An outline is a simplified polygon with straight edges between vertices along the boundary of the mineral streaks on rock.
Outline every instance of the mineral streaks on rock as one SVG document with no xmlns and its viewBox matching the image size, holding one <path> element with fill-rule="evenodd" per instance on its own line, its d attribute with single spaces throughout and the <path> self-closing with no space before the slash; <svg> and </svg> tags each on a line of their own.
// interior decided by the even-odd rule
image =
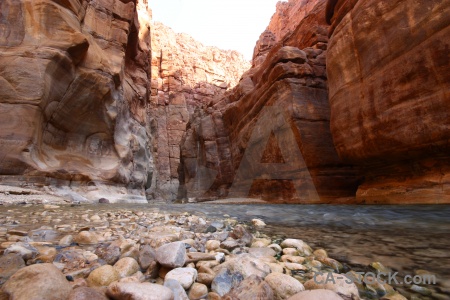
<svg viewBox="0 0 450 300">
<path fill-rule="evenodd" d="M 328 18 L 331 22 L 329 50 L 327 54 L 327 70 L 329 82 L 331 113 L 331 130 L 338 154 L 343 159 L 361 166 L 366 180 L 358 189 L 357 201 L 369 203 L 450 203 L 450 166 L 449 161 L 450 113 L 450 65 L 449 61 L 450 29 L 450 3 L 446 1 L 409 1 L 330 0 Z"/>
<path fill-rule="evenodd" d="M 0 123 L 0 174 L 8 176 L 2 178 L 2 183 L 25 184 L 40 186 L 70 185 L 72 189 L 59 192 L 76 200 L 96 200 L 103 195 L 114 201 L 121 199 L 125 200 L 144 201 L 143 186 L 151 166 L 147 143 L 150 135 L 145 126 L 147 122 L 148 84 L 150 75 L 145 57 L 149 56 L 149 25 L 151 13 L 146 0 L 130 1 L 31 1 L 2 1 L 0 14 L 2 18 L 0 41 L 0 112 L 2 116 Z"/>
<path fill-rule="evenodd" d="M 155 171 L 152 186 L 148 191 L 148 198 L 172 200 L 177 198 L 179 183 L 180 147 L 182 138 L 186 131 L 186 125 L 197 108 L 205 108 L 212 105 L 215 99 L 219 98 L 230 88 L 235 86 L 244 72 L 250 68 L 250 63 L 244 59 L 242 55 L 235 51 L 226 51 L 213 47 L 205 46 L 186 34 L 175 33 L 172 29 L 158 22 L 154 22 L 151 32 L 151 101 L 153 122 L 152 123 L 155 139 L 153 144 L 155 156 Z"/>
<path fill-rule="evenodd" d="M 326 202 L 336 198 L 351 196 L 356 191 L 357 179 L 356 172 L 351 166 L 342 164 L 335 151 L 329 128 L 329 111 L 325 63 L 328 27 L 325 23 L 325 1 L 314 1 L 314 7 L 303 7 L 308 10 L 305 16 L 289 34 L 280 41 L 275 43 L 276 35 L 267 30 L 262 35 L 255 48 L 255 58 L 252 69 L 245 73 L 238 86 L 209 108 L 199 111 L 189 123 L 186 136 L 182 143 L 181 154 L 183 165 L 184 196 L 188 198 L 205 198 L 234 196 L 233 189 L 238 176 L 238 185 L 244 186 L 242 197 L 253 196 L 276 202 L 303 203 Z M 262 118 L 268 107 L 277 107 L 285 118 Z M 257 170 L 262 164 L 271 165 L 274 172 L 265 172 L 266 175 L 256 178 Z M 280 164 L 287 165 L 290 169 L 278 176 Z M 257 148 L 261 150 L 246 156 L 245 152 Z M 274 134 L 261 134 L 267 131 L 268 126 Z M 294 142 L 287 142 L 288 137 L 293 137 Z M 298 162 L 293 169 L 292 161 Z M 286 120 L 278 124 L 275 120 Z M 307 35 L 311 30 L 315 33 Z"/>
</svg>

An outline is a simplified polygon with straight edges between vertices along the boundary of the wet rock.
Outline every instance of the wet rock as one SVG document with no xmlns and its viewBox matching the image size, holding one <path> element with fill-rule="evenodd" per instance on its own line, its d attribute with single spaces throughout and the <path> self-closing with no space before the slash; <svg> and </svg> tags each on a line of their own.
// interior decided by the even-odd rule
<svg viewBox="0 0 450 300">
<path fill-rule="evenodd" d="M 262 248 L 250 248 L 248 252 L 250 254 L 257 258 L 268 257 L 273 257 L 277 254 L 276 253 L 272 248 L 264 247 L 260 247 Z"/>
<path fill-rule="evenodd" d="M 266 226 L 265 222 L 259 219 L 252 219 L 252 224 L 257 227 L 262 227 Z"/>
<path fill-rule="evenodd" d="M 174 296 L 172 292 L 169 288 L 157 284 L 147 283 L 114 283 L 109 286 L 107 290 L 106 295 L 111 298 L 117 300 L 127 299 L 132 300 L 174 300 Z"/>
<path fill-rule="evenodd" d="M 156 252 L 152 247 L 148 245 L 143 245 L 145 246 L 142 246 L 139 252 L 138 260 L 140 267 L 144 270 L 148 269 L 152 262 L 156 261 Z"/>
<path fill-rule="evenodd" d="M 30 245 L 31 244 L 26 243 L 18 242 L 20 243 L 15 243 L 9 246 L 4 252 L 6 254 L 11 253 L 15 253 L 19 255 L 26 261 L 35 257 L 38 253 L 37 249 Z"/>
<path fill-rule="evenodd" d="M 205 233 L 213 233 L 217 231 L 217 228 L 211 225 L 207 227 L 205 231 Z"/>
<path fill-rule="evenodd" d="M 21 256 L 17 254 L 11 253 L 7 254 L 0 257 L 0 285 L 1 285 L 11 277 L 15 272 L 24 267 L 25 267 L 25 263 Z"/>
<path fill-rule="evenodd" d="M 242 225 L 237 225 L 230 234 L 231 237 L 235 239 L 237 239 L 241 241 L 246 245 L 244 246 L 251 246 L 253 239 L 253 235 L 246 230 Z"/>
<path fill-rule="evenodd" d="M 323 274 L 318 274 L 313 278 L 304 283 L 304 287 L 308 290 L 321 289 L 326 289 L 331 290 L 344 297 L 352 298 L 359 298 L 359 293 L 357 288 L 354 283 L 350 283 L 346 277 L 339 274 L 333 273 L 321 273 Z"/>
<path fill-rule="evenodd" d="M 174 300 L 187 300 L 189 299 L 187 295 L 185 290 L 177 280 L 171 279 L 169 279 L 164 281 L 164 286 L 170 289 L 172 292 L 174 296 Z"/>
<path fill-rule="evenodd" d="M 92 271 L 89 275 L 87 279 L 87 282 L 89 286 L 107 286 L 111 284 L 112 282 L 117 281 L 120 279 L 120 275 L 118 271 L 112 266 L 108 265 L 104 265 Z"/>
<path fill-rule="evenodd" d="M 214 292 L 209 292 L 207 295 L 207 299 L 210 300 L 222 300 L 221 296 L 218 294 Z"/>
<path fill-rule="evenodd" d="M 73 289 L 69 296 L 68 300 L 108 300 L 108 299 L 105 294 L 95 289 L 87 287 L 79 287 L 74 289 Z"/>
<path fill-rule="evenodd" d="M 216 240 L 208 240 L 205 245 L 206 249 L 209 251 L 213 251 L 219 248 L 220 248 L 220 243 L 221 245 L 220 241 Z"/>
<path fill-rule="evenodd" d="M 205 297 L 208 293 L 208 288 L 206 285 L 199 283 L 194 283 L 190 289 L 188 295 L 190 300 L 199 299 Z"/>
<path fill-rule="evenodd" d="M 220 244 L 221 249 L 222 248 L 231 251 L 239 247 L 240 247 L 240 243 L 236 240 L 232 239 L 228 239 L 224 241 Z"/>
<path fill-rule="evenodd" d="M 67 235 L 65 236 L 59 240 L 58 245 L 63 247 L 67 247 L 71 245 L 73 242 L 73 236 L 71 235 Z"/>
<path fill-rule="evenodd" d="M 186 258 L 186 253 L 185 244 L 181 242 L 174 242 L 162 246 L 156 249 L 156 258 L 159 263 L 164 266 L 174 268 L 181 267 L 185 264 Z"/>
<path fill-rule="evenodd" d="M 301 292 L 292 296 L 292 297 L 288 298 L 288 300 L 345 300 L 336 293 L 330 290 L 324 289 L 318 289 L 316 290 L 310 290 Z"/>
<path fill-rule="evenodd" d="M 109 204 L 110 202 L 108 199 L 104 198 L 100 198 L 98 201 L 98 203 L 103 204 Z"/>
<path fill-rule="evenodd" d="M 428 288 L 419 286 L 414 284 L 410 288 L 410 290 L 420 294 L 424 296 L 430 296 L 432 293 L 433 292 L 429 289 Z"/>
<path fill-rule="evenodd" d="M 120 248 L 117 246 L 112 244 L 106 247 L 102 246 L 103 247 L 98 247 L 95 252 L 96 255 L 103 260 L 108 264 L 113 265 L 119 260 L 121 253 Z"/>
<path fill-rule="evenodd" d="M 64 276 L 56 267 L 51 264 L 35 264 L 21 269 L 11 276 L 8 281 L 4 284 L 2 289 L 4 293 L 8 295 L 10 299 L 37 299 L 56 300 L 67 299 L 72 289 L 71 286 Z"/>
<path fill-rule="evenodd" d="M 216 275 L 205 273 L 199 273 L 197 277 L 197 282 L 204 284 L 208 286 L 211 285 L 212 282 L 215 276 Z"/>
<path fill-rule="evenodd" d="M 228 269 L 232 272 L 241 273 L 245 278 L 254 275 L 264 278 L 271 272 L 270 267 L 265 263 L 261 260 L 249 254 L 245 253 L 244 254 L 240 254 L 230 259 L 222 264 L 212 269 L 216 272 L 224 268 Z"/>
<path fill-rule="evenodd" d="M 81 231 L 73 238 L 74 242 L 80 245 L 91 245 L 99 243 L 97 235 L 95 233 L 88 231 Z"/>
<path fill-rule="evenodd" d="M 122 278 L 130 276 L 139 271 L 139 265 L 137 261 L 133 258 L 129 257 L 124 257 L 126 258 L 122 258 L 114 264 L 114 267 L 119 274 L 120 277 Z"/>
<path fill-rule="evenodd" d="M 284 248 L 296 248 L 299 253 L 299 255 L 304 256 L 308 256 L 312 254 L 313 252 L 310 246 L 305 243 L 304 241 L 297 239 L 286 239 L 281 243 L 281 247 Z"/>
<path fill-rule="evenodd" d="M 291 276 L 279 273 L 270 273 L 265 279 L 274 292 L 274 299 L 282 300 L 283 299 L 287 299 L 292 296 L 300 292 L 305 290 L 304 286 L 297 280 Z"/>
<path fill-rule="evenodd" d="M 314 251 L 313 254 L 316 258 L 317 259 L 321 259 L 328 258 L 328 256 L 327 252 L 323 249 L 318 249 Z"/>
<path fill-rule="evenodd" d="M 189 289 L 192 284 L 193 284 L 197 277 L 197 270 L 193 268 L 176 268 L 167 273 L 164 280 L 168 280 L 172 279 L 178 281 L 185 290 Z"/>
<path fill-rule="evenodd" d="M 221 296 L 222 296 L 229 292 L 232 288 L 236 286 L 243 280 L 243 276 L 240 274 L 236 273 L 232 274 L 228 269 L 222 269 L 214 278 L 211 284 L 211 290 Z"/>
<path fill-rule="evenodd" d="M 225 300 L 244 299 L 266 300 L 270 300 L 274 299 L 274 295 L 272 290 L 270 286 L 261 278 L 255 275 L 252 275 L 241 282 L 238 286 L 234 288 L 222 298 Z"/>
<path fill-rule="evenodd" d="M 270 244 L 268 247 L 272 249 L 277 253 L 275 254 L 280 254 L 282 251 L 283 250 L 280 245 L 276 244 Z"/>
</svg>

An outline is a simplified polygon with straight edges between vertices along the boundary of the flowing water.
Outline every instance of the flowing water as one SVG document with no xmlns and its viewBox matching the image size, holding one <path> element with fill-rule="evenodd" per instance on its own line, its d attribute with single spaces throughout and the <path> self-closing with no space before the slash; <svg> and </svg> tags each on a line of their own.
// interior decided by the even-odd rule
<svg viewBox="0 0 450 300">
<path fill-rule="evenodd" d="M 347 264 L 357 271 L 368 271 L 367 265 L 373 262 L 378 262 L 404 275 L 413 275 L 420 269 L 436 274 L 437 285 L 429 287 L 441 295 L 441 298 L 410 298 L 414 299 L 450 299 L 450 206 L 373 206 L 329 205 L 231 205 L 202 203 L 200 204 L 128 204 L 88 205 L 60 207 L 64 210 L 82 214 L 85 210 L 124 209 L 136 211 L 156 211 L 174 214 L 188 212 L 206 216 L 213 219 L 220 219 L 227 215 L 235 217 L 242 222 L 250 222 L 254 217 L 262 220 L 268 225 L 259 231 L 268 235 L 302 239 L 314 248 L 325 248 L 331 257 Z M 0 222 L 8 228 L 13 227 L 23 230 L 38 229 L 43 223 L 29 224 L 26 219 L 21 220 L 20 215 L 26 216 L 30 211 L 36 210 L 39 206 L 32 207 L 10 206 L 0 208 Z M 76 220 L 61 220 L 61 224 L 69 224 Z M 399 284 L 396 288 L 407 289 Z"/>
</svg>

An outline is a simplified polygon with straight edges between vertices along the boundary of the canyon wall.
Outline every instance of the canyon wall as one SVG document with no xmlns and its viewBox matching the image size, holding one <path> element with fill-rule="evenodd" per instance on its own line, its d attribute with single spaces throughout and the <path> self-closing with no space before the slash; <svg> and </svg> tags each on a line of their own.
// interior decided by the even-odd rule
<svg viewBox="0 0 450 300">
<path fill-rule="evenodd" d="M 150 77 L 149 58 L 150 11 L 146 0 L 134 1 L 95 1 L 5 0 L 0 3 L 0 113 L 2 117 L 0 121 L 0 165 L 1 183 L 29 187 L 48 187 L 59 194 L 78 201 L 106 197 L 114 201 L 146 201 L 143 187 L 152 164 L 148 144 L 149 138 L 147 105 Z"/>
<path fill-rule="evenodd" d="M 256 46 L 252 69 L 245 73 L 237 87 L 221 98 L 216 98 L 204 109 L 197 111 L 188 126 L 188 130 L 181 147 L 182 169 L 182 196 L 191 201 L 200 201 L 204 199 L 231 197 L 258 197 L 272 202 L 295 203 L 318 203 L 342 201 L 354 195 L 358 181 L 357 171 L 351 166 L 343 164 L 336 153 L 332 140 L 329 122 L 330 111 L 328 101 L 325 61 L 328 38 L 328 27 L 325 21 L 325 1 L 291 1 L 287 3 L 279 3 L 271 24 L 261 36 Z M 286 30 L 285 24 L 290 17 L 297 14 L 302 17 L 291 30 Z"/>
<path fill-rule="evenodd" d="M 364 176 L 364 183 L 358 187 L 357 198 L 358 203 L 450 203 L 450 39 L 450 1 L 426 1 L 376 0 L 329 0 L 327 11 L 327 17 L 331 24 L 327 60 L 331 113 L 331 130 L 338 155 L 345 161 L 360 166 Z"/>
<path fill-rule="evenodd" d="M 160 23 L 156 22 L 152 25 L 151 36 L 151 95 L 150 99 L 151 113 L 151 121 L 154 139 L 152 145 L 155 167 L 150 184 L 147 188 L 148 199 L 163 199 L 171 201 L 177 199 L 179 186 L 180 147 L 181 140 L 186 131 L 186 126 L 194 110 L 206 107 L 215 98 L 219 98 L 230 88 L 236 86 L 242 74 L 250 68 L 250 63 L 239 53 L 235 51 L 226 51 L 213 47 L 205 46 L 186 34 L 177 33 Z"/>
<path fill-rule="evenodd" d="M 8 0 L 0 2 L 0 112 L 3 116 L 0 121 L 0 184 L 42 189 L 78 201 L 92 201 L 104 197 L 112 202 L 121 201 L 146 202 L 145 198 L 175 200 L 178 187 L 179 144 L 190 116 L 196 107 L 204 106 L 214 97 L 222 94 L 237 83 L 241 74 L 251 66 L 236 51 L 224 51 L 211 47 L 205 47 L 185 34 L 177 34 L 161 24 L 151 22 L 151 11 L 147 0 L 127 1 L 121 0 L 17 1 Z"/>
</svg>

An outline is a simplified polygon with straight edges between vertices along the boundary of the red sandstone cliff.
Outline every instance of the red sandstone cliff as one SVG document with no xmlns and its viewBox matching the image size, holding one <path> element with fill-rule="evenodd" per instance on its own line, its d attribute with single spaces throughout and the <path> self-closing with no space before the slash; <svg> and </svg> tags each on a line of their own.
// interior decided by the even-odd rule
<svg viewBox="0 0 450 300">
<path fill-rule="evenodd" d="M 0 166 L 1 184 L 19 185 L 33 188 L 48 187 L 59 194 L 79 200 L 96 200 L 103 196 L 112 200 L 145 201 L 144 188 L 151 188 L 150 194 L 172 200 L 178 188 L 176 181 L 179 143 L 191 111 L 197 106 L 204 105 L 212 97 L 233 86 L 248 65 L 238 53 L 205 47 L 184 35 L 177 35 L 160 24 L 151 24 L 151 13 L 147 0 L 122 1 L 80 0 L 59 1 L 41 0 L 35 1 L 25 0 L 19 1 L 5 0 L 0 3 L 0 144 Z M 174 184 L 166 194 L 158 195 L 165 183 Z"/>
<path fill-rule="evenodd" d="M 185 197 L 190 198 L 233 197 L 259 197 L 272 202 L 299 203 L 309 203 L 328 202 L 334 199 L 354 195 L 358 178 L 354 168 L 341 162 L 334 148 L 329 127 L 329 111 L 325 63 L 328 28 L 325 21 L 325 1 L 291 1 L 287 3 L 280 3 L 271 23 L 256 45 L 252 69 L 245 73 L 238 86 L 222 98 L 218 98 L 205 109 L 199 110 L 189 124 L 187 134 L 182 144 L 183 178 Z M 289 31 L 284 25 L 292 15 L 300 15 Z"/>
<path fill-rule="evenodd" d="M 357 201 L 365 203 L 450 203 L 450 50 L 450 1 L 352 0 L 329 0 L 327 15 L 331 23 L 329 50 L 327 54 L 327 70 L 329 82 L 331 113 L 331 129 L 338 154 L 341 158 L 362 168 L 366 181 L 358 188 Z"/>
</svg>

